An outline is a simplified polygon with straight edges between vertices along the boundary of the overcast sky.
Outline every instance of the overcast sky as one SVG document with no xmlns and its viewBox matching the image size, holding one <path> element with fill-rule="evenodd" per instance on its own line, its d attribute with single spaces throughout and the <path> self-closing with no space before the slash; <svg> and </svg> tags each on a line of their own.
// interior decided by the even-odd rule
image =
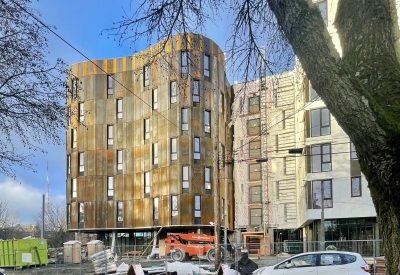
<svg viewBox="0 0 400 275">
<path fill-rule="evenodd" d="M 123 14 L 123 8 L 128 12 L 136 7 L 130 5 L 130 0 L 121 0 L 117 1 L 107 0 L 41 0 L 37 2 L 33 0 L 33 7 L 41 12 L 43 23 L 57 27 L 55 32 L 91 59 L 103 59 L 119 57 L 134 54 L 128 43 L 119 46 L 117 42 L 112 39 L 108 39 L 106 35 L 99 35 L 102 30 L 112 27 L 114 22 L 120 20 Z M 31 223 L 35 215 L 41 211 L 42 197 L 46 192 L 46 182 L 47 164 L 50 187 L 50 202 L 57 204 L 65 204 L 66 189 L 65 184 L 66 177 L 65 172 L 66 162 L 65 144 L 60 146 L 50 145 L 41 146 L 49 152 L 45 154 L 36 154 L 32 160 L 36 165 L 36 173 L 27 170 L 16 168 L 18 180 L 15 181 L 0 174 L 0 198 L 8 202 L 9 208 L 19 212 L 22 223 Z M 60 56 L 68 65 L 80 62 L 86 59 L 54 35 L 49 32 L 49 62 Z M 227 27 L 229 22 L 225 21 L 218 26 L 211 23 L 204 35 L 215 41 L 223 51 L 228 36 Z M 145 43 L 136 45 L 136 51 L 145 50 Z M 65 131 L 61 129 L 60 134 L 65 139 Z M 138 4 L 138 0 L 132 0 L 133 5 Z"/>
</svg>

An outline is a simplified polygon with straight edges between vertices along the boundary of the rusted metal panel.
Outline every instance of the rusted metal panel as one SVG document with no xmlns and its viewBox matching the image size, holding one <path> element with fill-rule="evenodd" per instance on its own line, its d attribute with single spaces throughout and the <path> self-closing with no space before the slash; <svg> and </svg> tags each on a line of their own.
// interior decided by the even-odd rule
<svg viewBox="0 0 400 275">
<path fill-rule="evenodd" d="M 192 193 L 199 194 L 203 194 L 204 192 L 205 187 L 204 176 L 204 167 L 200 165 L 193 165 L 192 168 L 192 176 L 191 180 L 192 186 Z"/>
<path fill-rule="evenodd" d="M 152 164 L 151 147 L 151 143 L 150 143 L 143 145 L 142 148 L 141 156 L 142 168 L 141 170 L 144 172 L 145 171 L 150 171 L 152 167 L 151 162 Z"/>
<path fill-rule="evenodd" d="M 128 228 L 133 228 L 134 226 L 134 201 L 132 200 L 125 200 L 124 209 L 124 226 Z"/>
<path fill-rule="evenodd" d="M 144 197 L 144 183 L 142 177 L 142 173 L 140 172 L 136 172 L 138 173 L 134 173 L 133 190 L 133 195 L 135 200 L 140 199 Z"/>
<path fill-rule="evenodd" d="M 107 201 L 106 215 L 107 219 L 107 227 L 112 227 L 110 228 L 116 227 L 116 212 L 117 214 L 116 207 L 116 202 L 114 201 Z"/>
<path fill-rule="evenodd" d="M 124 174 L 123 191 L 123 200 L 127 201 L 135 199 L 134 198 L 134 173 Z"/>
<path fill-rule="evenodd" d="M 143 199 L 142 210 L 142 216 L 141 225 L 146 227 L 150 227 L 153 226 L 153 222 L 152 217 L 153 217 L 152 212 L 153 206 L 152 208 L 153 200 L 152 198 L 145 198 Z"/>
<path fill-rule="evenodd" d="M 116 165 L 115 150 L 108 150 L 106 151 L 107 159 L 107 174 L 112 175 L 114 174 L 116 170 L 115 167 Z"/>
<path fill-rule="evenodd" d="M 85 182 L 85 177 L 78 177 L 77 180 L 77 197 L 76 199 L 78 202 L 87 201 L 87 196 Z"/>
<path fill-rule="evenodd" d="M 162 184 L 161 193 L 163 196 L 168 195 L 170 194 L 169 190 L 168 179 L 168 168 L 166 167 L 161 167 L 160 172 Z"/>
<path fill-rule="evenodd" d="M 95 204 L 91 202 L 93 202 L 93 200 L 90 201 L 85 203 L 85 228 L 94 228 L 95 226 Z"/>
<path fill-rule="evenodd" d="M 181 185 L 179 181 L 179 175 L 180 169 L 178 169 L 178 165 L 174 165 L 169 167 L 169 170 L 167 170 L 168 176 L 167 184 L 169 187 L 169 193 L 172 194 L 177 194 L 181 193 Z"/>
<path fill-rule="evenodd" d="M 178 147 L 179 152 L 179 156 L 180 156 L 179 160 L 181 164 L 183 164 L 187 165 L 191 163 L 193 158 L 192 151 L 193 153 L 193 149 L 192 142 L 193 138 L 189 136 L 185 135 L 182 135 L 180 138 L 179 149 Z"/>
<path fill-rule="evenodd" d="M 92 202 L 95 201 L 96 196 L 95 187 L 96 187 L 95 183 L 94 176 L 86 176 L 85 179 L 85 184 L 87 196 L 85 197 L 88 199 L 84 201 Z"/>
<path fill-rule="evenodd" d="M 193 216 L 194 208 L 193 204 L 194 202 L 194 195 L 192 194 L 181 194 L 179 200 L 179 214 L 181 217 L 180 221 L 182 225 L 189 225 L 194 223 L 194 214 Z"/>
<path fill-rule="evenodd" d="M 143 226 L 143 217 L 144 219 L 143 211 L 144 209 L 143 204 L 143 200 L 134 200 L 133 205 L 134 205 L 133 210 L 133 212 L 134 226 L 139 227 Z"/>
<path fill-rule="evenodd" d="M 94 190 L 93 190 L 95 194 L 95 201 L 105 201 L 107 198 L 107 189 L 106 176 L 102 175 L 96 175 L 94 178 Z M 103 210 L 105 210 L 104 208 Z"/>
<path fill-rule="evenodd" d="M 204 136 L 204 109 L 199 107 L 194 107 L 190 109 L 193 111 L 192 112 L 192 116 L 193 118 L 191 122 L 192 122 L 192 132 L 194 136 Z"/>
<path fill-rule="evenodd" d="M 213 196 L 211 195 L 203 195 L 202 198 L 202 221 L 210 221 L 214 221 L 214 205 Z M 208 222 L 206 222 L 207 225 Z"/>
<path fill-rule="evenodd" d="M 127 149 L 124 150 L 124 159 L 125 169 L 124 174 L 131 173 L 135 172 L 134 171 L 134 156 L 133 149 L 126 147 Z"/>
<path fill-rule="evenodd" d="M 107 167 L 106 163 L 107 157 L 106 159 L 106 154 L 107 150 L 103 150 L 97 149 L 95 152 L 95 174 L 98 175 L 102 175 L 106 174 L 106 167 Z"/>
<path fill-rule="evenodd" d="M 96 228 L 106 228 L 107 226 L 107 202 L 105 201 L 99 201 L 95 202 L 95 212 L 94 216 L 95 220 L 94 219 L 95 227 Z"/>
<path fill-rule="evenodd" d="M 122 175 L 114 175 L 114 200 L 119 201 L 123 200 L 124 196 L 124 189 L 122 188 L 124 179 L 124 175 L 120 174 Z M 118 187 L 120 188 L 117 188 Z"/>
<path fill-rule="evenodd" d="M 122 123 L 115 123 L 113 129 L 114 127 L 114 134 L 115 132 L 114 139 L 114 144 L 115 148 L 124 148 L 124 128 Z M 115 103 L 114 104 L 115 106 Z"/>
<path fill-rule="evenodd" d="M 151 193 L 152 197 L 157 197 L 161 196 L 161 192 L 163 183 L 160 178 L 160 169 L 154 169 L 152 170 L 151 183 Z"/>
<path fill-rule="evenodd" d="M 71 202 L 70 207 L 70 211 L 71 211 L 70 215 L 71 215 L 70 219 L 71 223 L 70 222 L 71 229 L 75 229 L 78 228 L 78 203 L 76 202 Z"/>
<path fill-rule="evenodd" d="M 162 225 L 169 225 L 171 224 L 170 220 L 171 214 L 170 200 L 170 196 L 163 196 L 159 197 L 159 224 Z"/>
</svg>

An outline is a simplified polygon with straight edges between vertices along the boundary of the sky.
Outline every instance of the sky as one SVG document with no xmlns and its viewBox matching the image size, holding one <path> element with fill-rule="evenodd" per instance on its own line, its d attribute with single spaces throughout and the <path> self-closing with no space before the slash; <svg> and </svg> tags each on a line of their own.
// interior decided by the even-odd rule
<svg viewBox="0 0 400 275">
<path fill-rule="evenodd" d="M 124 10 L 128 12 L 134 9 L 130 0 L 121 0 L 117 1 L 107 0 L 32 0 L 32 6 L 42 14 L 41 19 L 45 23 L 56 27 L 55 32 L 84 54 L 91 59 L 104 59 L 130 55 L 134 53 L 127 42 L 120 47 L 117 41 L 104 35 L 100 35 L 102 30 L 112 27 L 113 23 L 121 19 Z M 54 204 L 65 204 L 66 198 L 66 149 L 65 144 L 59 145 L 48 144 L 41 147 L 46 150 L 48 154 L 36 153 L 32 159 L 35 165 L 36 172 L 15 167 L 17 176 L 16 180 L 0 175 L 0 199 L 7 201 L 10 210 L 19 212 L 21 224 L 32 223 L 35 216 L 41 212 L 43 195 L 46 194 L 47 175 L 49 184 L 49 201 Z M 53 63 L 57 57 L 62 58 L 69 65 L 86 60 L 85 58 L 50 32 L 47 36 L 49 40 L 49 52 L 48 60 Z M 203 34 L 211 39 L 219 45 L 223 51 L 228 35 L 227 28 L 229 24 L 225 21 L 218 25 L 210 23 Z M 136 51 L 144 50 L 146 46 L 144 42 L 143 45 L 136 44 Z M 65 132 L 62 128 L 59 132 L 65 142 Z M 133 5 L 138 4 L 141 0 L 132 0 Z"/>
</svg>

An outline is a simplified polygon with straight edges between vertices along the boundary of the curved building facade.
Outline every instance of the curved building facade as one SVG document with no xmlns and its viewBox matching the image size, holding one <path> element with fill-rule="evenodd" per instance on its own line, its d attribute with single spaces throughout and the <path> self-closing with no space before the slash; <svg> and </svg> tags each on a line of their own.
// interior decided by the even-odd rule
<svg viewBox="0 0 400 275">
<path fill-rule="evenodd" d="M 105 60 L 86 61 L 71 66 L 68 81 L 67 103 L 71 111 L 67 129 L 67 217 L 69 230 L 84 233 L 96 233 L 105 236 L 111 232 L 128 233 L 140 232 L 152 235 L 162 227 L 160 238 L 167 232 L 199 232 L 213 234 L 214 204 L 215 184 L 213 178 L 214 169 L 220 169 L 221 211 L 221 223 L 223 218 L 224 180 L 225 176 L 223 166 L 225 157 L 229 158 L 232 150 L 232 130 L 228 125 L 230 117 L 232 94 L 225 75 L 224 55 L 216 44 L 208 38 L 198 35 L 188 35 L 176 35 L 167 41 L 161 41 L 147 49 L 131 56 Z M 227 224 L 229 229 L 233 229 L 233 184 L 229 183 Z M 213 157 L 219 158 L 220 167 L 213 167 Z M 215 157 L 214 146 L 218 146 L 219 154 Z M 230 166 L 228 178 L 232 179 L 232 170 Z M 218 97 L 218 105 L 213 104 Z"/>
</svg>

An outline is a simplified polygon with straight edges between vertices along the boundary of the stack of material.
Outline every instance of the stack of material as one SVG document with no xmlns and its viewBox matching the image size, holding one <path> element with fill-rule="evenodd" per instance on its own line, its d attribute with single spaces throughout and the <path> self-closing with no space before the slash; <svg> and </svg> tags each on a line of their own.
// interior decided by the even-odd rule
<svg viewBox="0 0 400 275">
<path fill-rule="evenodd" d="M 376 259 L 376 263 L 375 270 L 377 275 L 379 274 L 379 275 L 383 274 L 382 275 L 386 274 L 385 259 L 384 255 L 383 257 L 377 257 Z"/>
<path fill-rule="evenodd" d="M 117 270 L 117 266 L 114 260 L 114 256 L 109 249 L 93 254 L 90 258 L 94 266 L 95 272 L 95 274 L 106 274 L 110 272 L 114 272 Z"/>
</svg>

